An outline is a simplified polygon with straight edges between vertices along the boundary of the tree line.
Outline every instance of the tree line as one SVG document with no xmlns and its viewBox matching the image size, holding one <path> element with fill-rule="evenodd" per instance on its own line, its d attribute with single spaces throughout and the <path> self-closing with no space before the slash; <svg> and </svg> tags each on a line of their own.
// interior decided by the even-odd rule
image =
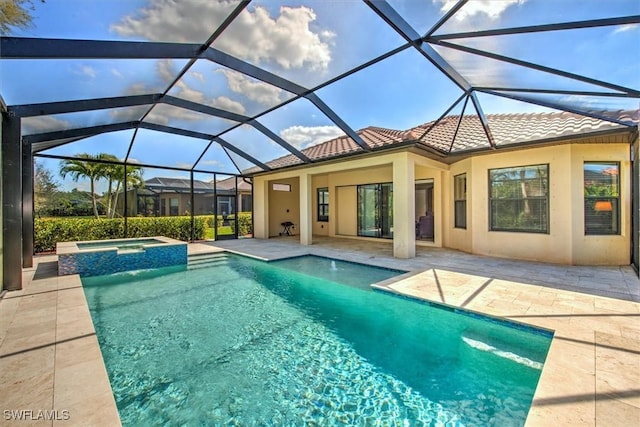
<svg viewBox="0 0 640 427">
<path fill-rule="evenodd" d="M 116 156 L 106 153 L 102 153 L 95 155 L 83 153 L 78 155 L 76 159 L 68 159 L 60 161 L 59 172 L 60 178 L 70 177 L 75 183 L 84 178 L 89 181 L 90 189 L 88 193 L 76 190 L 69 192 L 60 191 L 59 184 L 53 174 L 40 163 L 36 162 L 35 167 L 34 201 L 36 216 L 79 216 L 92 215 L 98 218 L 105 216 L 113 219 L 117 213 L 118 197 L 128 188 L 141 188 L 144 184 L 142 167 L 128 164 L 126 168 L 126 179 L 124 166 Z M 96 184 L 100 181 L 106 181 L 107 187 L 106 191 L 100 197 L 96 192 Z"/>
</svg>

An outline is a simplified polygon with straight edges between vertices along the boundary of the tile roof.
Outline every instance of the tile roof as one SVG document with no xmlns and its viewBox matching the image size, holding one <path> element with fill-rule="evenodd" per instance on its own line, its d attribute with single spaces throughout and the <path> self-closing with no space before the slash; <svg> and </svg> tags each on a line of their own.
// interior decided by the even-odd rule
<svg viewBox="0 0 640 427">
<path fill-rule="evenodd" d="M 191 185 L 189 179 L 159 177 L 155 177 L 145 181 L 145 187 L 152 189 L 156 188 L 163 189 L 172 189 L 177 190 L 190 189 Z M 210 188 L 208 183 L 198 180 L 194 180 L 194 189 L 199 189 L 206 190 Z"/>
<path fill-rule="evenodd" d="M 579 136 L 602 131 L 620 129 L 625 129 L 624 126 L 611 122 L 565 112 L 554 113 L 527 113 L 486 115 L 487 121 L 497 147 L 525 142 L 544 141 L 558 138 Z M 434 127 L 425 136 L 424 134 L 434 122 L 428 122 L 410 130 L 421 135 L 420 142 L 433 148 L 443 151 L 448 152 L 450 148 L 452 153 L 477 148 L 490 147 L 486 134 L 478 116 L 463 116 L 462 123 L 452 145 L 454 133 L 460 116 L 447 116 Z M 630 121 L 637 121 L 630 112 L 619 112 L 615 118 Z"/>
<path fill-rule="evenodd" d="M 576 137 L 609 130 L 623 130 L 629 127 L 607 121 L 566 112 L 553 112 L 549 113 L 518 113 L 486 115 L 490 131 L 497 147 L 528 142 L 543 142 L 559 138 Z M 444 154 L 453 154 L 475 149 L 490 148 L 490 144 L 478 115 L 463 115 L 459 128 L 460 115 L 445 116 L 442 120 L 428 122 L 405 131 L 370 126 L 356 132 L 371 148 L 389 147 L 404 142 L 418 142 Z M 313 162 L 365 151 L 349 137 L 344 135 L 302 150 Z M 273 169 L 304 163 L 293 155 L 287 155 L 265 163 Z M 638 123 L 638 113 L 634 111 L 608 111 L 606 116 L 621 120 Z M 256 167 L 243 172 L 252 173 L 263 171 Z"/>
<path fill-rule="evenodd" d="M 145 181 L 144 189 L 150 190 L 175 192 L 190 191 L 190 180 L 178 178 L 154 177 Z M 225 193 L 234 189 L 235 184 L 233 176 L 226 179 L 218 181 L 216 185 L 216 191 Z M 206 182 L 194 179 L 194 190 L 203 193 L 212 193 L 214 190 L 213 181 Z M 251 186 L 241 178 L 238 181 L 238 191 L 251 191 Z"/>
<path fill-rule="evenodd" d="M 230 177 L 223 180 L 218 181 L 216 185 L 217 190 L 233 190 L 235 186 L 235 177 Z M 245 181 L 241 177 L 238 180 L 238 191 L 251 191 L 251 185 Z"/>
</svg>

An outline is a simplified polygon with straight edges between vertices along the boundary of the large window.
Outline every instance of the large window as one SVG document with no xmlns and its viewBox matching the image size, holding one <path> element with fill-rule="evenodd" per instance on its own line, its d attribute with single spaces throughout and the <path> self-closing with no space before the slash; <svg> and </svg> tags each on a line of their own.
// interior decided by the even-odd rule
<svg viewBox="0 0 640 427">
<path fill-rule="evenodd" d="M 357 187 L 358 211 L 357 209 L 358 232 L 358 236 L 386 238 L 393 238 L 393 183 L 385 183 L 383 184 L 375 184 L 361 185 Z"/>
<path fill-rule="evenodd" d="M 585 235 L 604 235 L 619 234 L 619 200 L 620 196 L 619 185 L 619 163 L 594 162 L 586 162 L 584 165 L 584 203 Z"/>
<path fill-rule="evenodd" d="M 177 198 L 170 198 L 170 208 L 169 215 L 171 216 L 175 216 L 179 215 L 179 199 Z"/>
<path fill-rule="evenodd" d="M 328 218 L 329 212 L 328 208 L 329 206 L 329 199 L 328 188 L 317 188 L 317 221 L 328 222 Z"/>
<path fill-rule="evenodd" d="M 548 233 L 549 204 L 548 179 L 549 165 L 532 165 L 530 166 L 495 169 L 489 170 L 490 220 L 490 231 L 507 231 Z"/>
<path fill-rule="evenodd" d="M 466 174 L 461 174 L 454 177 L 454 224 L 455 228 L 459 228 L 466 229 L 467 224 L 466 221 L 466 189 L 467 185 L 466 180 Z"/>
<path fill-rule="evenodd" d="M 251 212 L 252 210 L 252 195 L 242 194 L 241 197 L 241 211 L 244 212 Z"/>
</svg>

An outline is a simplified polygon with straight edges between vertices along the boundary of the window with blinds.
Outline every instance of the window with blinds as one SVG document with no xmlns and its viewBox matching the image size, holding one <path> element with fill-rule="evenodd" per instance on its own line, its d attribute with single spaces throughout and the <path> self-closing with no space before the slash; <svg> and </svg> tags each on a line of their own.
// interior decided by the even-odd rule
<svg viewBox="0 0 640 427">
<path fill-rule="evenodd" d="M 329 218 L 328 219 L 329 211 L 328 209 L 329 205 L 329 199 L 328 188 L 317 188 L 317 221 L 322 222 L 328 222 Z"/>
<path fill-rule="evenodd" d="M 490 220 L 490 231 L 509 231 L 543 233 L 549 233 L 549 166 L 545 164 L 527 166 L 496 169 L 489 170 Z"/>
<path fill-rule="evenodd" d="M 467 224 L 466 219 L 466 174 L 461 174 L 454 177 L 454 224 L 455 228 L 459 228 L 466 229 Z"/>
<path fill-rule="evenodd" d="M 613 162 L 584 162 L 584 213 L 585 235 L 619 235 L 620 211 L 620 200 L 619 177 L 620 167 L 619 163 Z"/>
</svg>

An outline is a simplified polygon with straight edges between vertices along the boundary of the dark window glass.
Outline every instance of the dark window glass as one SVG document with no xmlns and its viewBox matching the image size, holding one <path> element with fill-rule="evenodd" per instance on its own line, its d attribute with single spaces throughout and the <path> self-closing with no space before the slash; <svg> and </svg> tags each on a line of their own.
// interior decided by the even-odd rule
<svg viewBox="0 0 640 427">
<path fill-rule="evenodd" d="M 495 169 L 489 170 L 490 222 L 490 231 L 508 231 L 527 232 L 548 233 L 549 202 L 548 183 L 548 165 L 534 165 L 530 166 Z"/>
<path fill-rule="evenodd" d="M 175 216 L 179 215 L 179 199 L 175 198 L 171 198 L 170 201 L 170 210 L 169 215 L 171 216 Z"/>
<path fill-rule="evenodd" d="M 328 209 L 329 203 L 328 188 L 317 188 L 317 221 L 328 222 L 329 211 Z"/>
<path fill-rule="evenodd" d="M 455 228 L 461 228 L 466 229 L 466 174 L 461 174 L 454 177 L 454 224 Z"/>
<path fill-rule="evenodd" d="M 584 165 L 584 209 L 585 231 L 585 235 L 615 235 L 620 233 L 619 228 L 620 207 L 619 172 L 620 168 L 618 163 L 594 162 L 586 162 Z"/>
</svg>

